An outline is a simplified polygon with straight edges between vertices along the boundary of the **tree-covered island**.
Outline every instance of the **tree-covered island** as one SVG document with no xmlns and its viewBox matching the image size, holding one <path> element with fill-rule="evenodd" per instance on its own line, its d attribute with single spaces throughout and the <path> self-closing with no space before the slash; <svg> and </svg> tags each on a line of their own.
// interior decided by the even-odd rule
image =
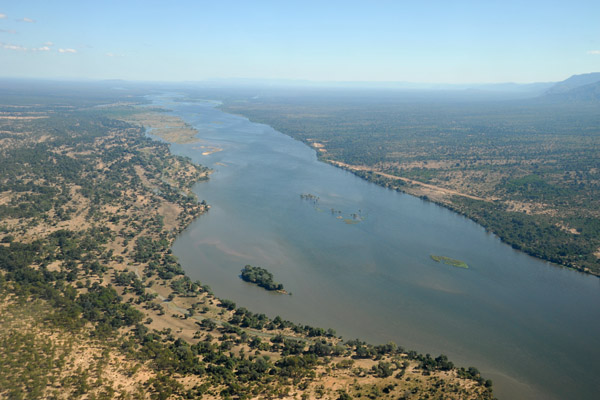
<svg viewBox="0 0 600 400">
<path fill-rule="evenodd" d="M 286 293 L 282 284 L 277 282 L 274 282 L 272 273 L 263 268 L 249 265 L 246 265 L 241 271 L 240 277 L 247 282 L 253 283 L 267 290 L 272 291 L 277 291 L 282 293 Z"/>
</svg>

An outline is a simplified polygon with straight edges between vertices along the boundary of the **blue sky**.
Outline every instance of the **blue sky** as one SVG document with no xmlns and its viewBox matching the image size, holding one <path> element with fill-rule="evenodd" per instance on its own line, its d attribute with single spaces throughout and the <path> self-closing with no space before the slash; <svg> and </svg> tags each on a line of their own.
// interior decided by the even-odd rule
<svg viewBox="0 0 600 400">
<path fill-rule="evenodd" d="M 563 80 L 573 74 L 600 71 L 600 1 L 510 1 L 481 0 L 477 1 L 350 1 L 226 1 L 181 0 L 161 1 L 46 1 L 13 0 L 0 2 L 0 76 L 72 79 L 115 79 L 172 81 L 232 78 L 298 79 L 320 81 L 397 81 L 443 83 L 532 82 Z"/>
</svg>

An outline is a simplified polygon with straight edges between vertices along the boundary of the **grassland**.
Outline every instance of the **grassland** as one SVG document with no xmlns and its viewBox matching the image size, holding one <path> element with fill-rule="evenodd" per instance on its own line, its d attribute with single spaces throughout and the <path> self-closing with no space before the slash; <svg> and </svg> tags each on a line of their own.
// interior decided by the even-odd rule
<svg viewBox="0 0 600 400">
<path fill-rule="evenodd" d="M 345 342 L 331 330 L 301 325 L 255 313 L 225 299 L 217 298 L 206 283 L 188 279 L 170 249 L 173 239 L 194 219 L 210 208 L 191 191 L 193 185 L 208 178 L 209 170 L 169 153 L 169 145 L 146 138 L 142 127 L 151 128 L 153 120 L 162 128 L 151 131 L 172 138 L 167 128 L 185 126 L 181 121 L 164 122 L 163 115 L 140 117 L 135 98 L 76 97 L 54 94 L 51 98 L 37 95 L 34 102 L 18 97 L 3 97 L 0 110 L 4 117 L 0 123 L 0 397 L 15 398 L 99 399 L 270 398 L 398 398 L 491 399 L 491 384 L 474 368 L 457 368 L 444 356 L 434 357 L 418 354 L 393 344 L 373 346 L 357 340 Z"/>
</svg>

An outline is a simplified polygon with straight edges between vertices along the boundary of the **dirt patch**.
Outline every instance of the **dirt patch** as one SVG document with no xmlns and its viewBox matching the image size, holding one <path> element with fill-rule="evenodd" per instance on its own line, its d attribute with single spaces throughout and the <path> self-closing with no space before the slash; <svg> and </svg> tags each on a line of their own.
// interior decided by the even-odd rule
<svg viewBox="0 0 600 400">
<path fill-rule="evenodd" d="M 507 200 L 503 202 L 507 207 L 507 211 L 524 213 L 531 215 L 551 215 L 553 216 L 557 214 L 557 211 L 550 208 L 549 205 L 537 202 L 527 202 L 512 200 Z M 560 228 L 568 231 L 572 228 L 565 227 L 557 224 Z"/>
<path fill-rule="evenodd" d="M 171 230 L 177 227 L 179 224 L 178 218 L 183 211 L 181 207 L 171 203 L 164 203 L 159 206 L 158 210 L 158 214 L 163 216 L 164 220 L 164 225 L 167 230 Z"/>
<path fill-rule="evenodd" d="M 559 224 L 561 223 L 555 225 L 564 231 L 575 235 L 579 235 L 580 233 L 577 229 L 569 227 L 564 224 Z"/>
<path fill-rule="evenodd" d="M 330 160 L 329 162 L 333 164 L 350 170 L 365 171 L 370 171 L 377 175 L 391 179 L 400 180 L 420 187 L 420 193 L 435 197 L 437 199 L 442 199 L 454 196 L 459 196 L 482 201 L 490 201 L 492 200 L 456 191 L 451 189 L 433 185 L 402 177 L 386 173 L 380 172 L 371 167 L 351 165 L 337 161 Z"/>
</svg>

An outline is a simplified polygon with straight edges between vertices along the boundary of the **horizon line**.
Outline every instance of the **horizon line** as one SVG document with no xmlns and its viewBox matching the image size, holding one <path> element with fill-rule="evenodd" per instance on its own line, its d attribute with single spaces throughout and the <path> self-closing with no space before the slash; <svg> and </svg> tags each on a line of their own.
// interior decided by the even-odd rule
<svg viewBox="0 0 600 400">
<path fill-rule="evenodd" d="M 396 88 L 415 89 L 440 86 L 449 87 L 465 87 L 513 85 L 517 86 L 538 85 L 549 84 L 561 82 L 574 76 L 600 74 L 600 72 L 589 72 L 580 74 L 573 74 L 562 80 L 556 81 L 543 81 L 521 82 L 512 81 L 494 82 L 465 82 L 459 83 L 437 82 L 399 81 L 378 81 L 358 80 L 354 81 L 346 80 L 342 81 L 322 80 L 314 80 L 299 78 L 256 78 L 234 77 L 215 77 L 193 80 L 142 80 L 118 78 L 94 78 L 72 77 L 50 77 L 0 76 L 0 80 L 24 80 L 54 82 L 70 82 L 75 83 L 79 82 L 92 83 L 112 82 L 135 83 L 176 84 L 228 83 L 236 83 L 249 84 L 253 83 L 270 84 L 290 84 L 296 86 L 336 86 L 369 85 L 381 87 Z"/>
</svg>

